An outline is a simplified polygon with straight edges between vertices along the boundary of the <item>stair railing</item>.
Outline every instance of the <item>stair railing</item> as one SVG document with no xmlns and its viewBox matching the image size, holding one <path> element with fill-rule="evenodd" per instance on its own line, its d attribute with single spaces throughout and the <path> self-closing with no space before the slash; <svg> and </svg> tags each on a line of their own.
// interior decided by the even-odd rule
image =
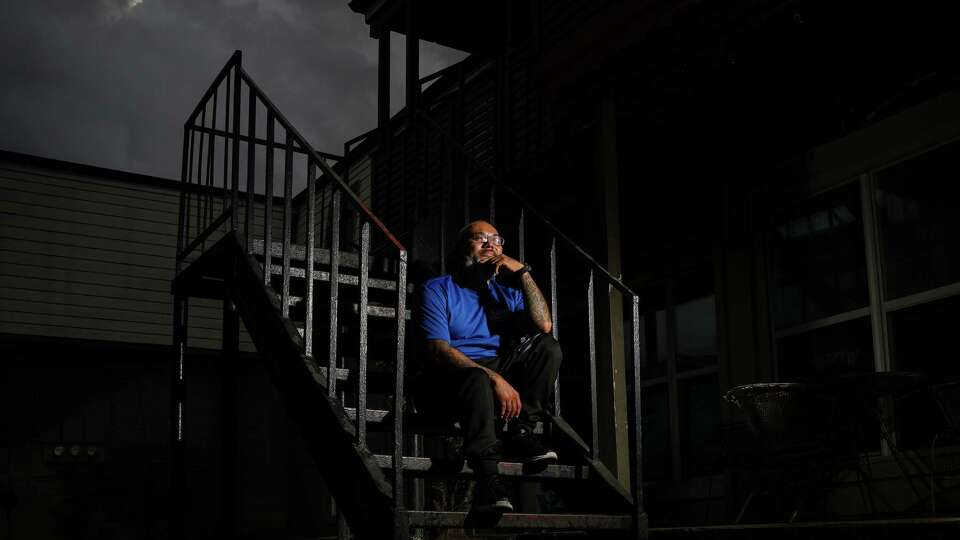
<svg viewBox="0 0 960 540">
<path fill-rule="evenodd" d="M 289 318 L 291 306 L 301 302 L 305 306 L 301 345 L 304 355 L 313 356 L 317 351 L 315 333 L 314 281 L 328 281 L 326 360 L 326 387 L 332 401 L 337 401 L 338 349 L 340 305 L 339 286 L 343 283 L 359 286 L 359 317 L 356 442 L 366 447 L 366 417 L 370 264 L 372 244 L 393 266 L 389 273 L 395 281 L 395 370 L 393 434 L 397 442 L 403 440 L 404 355 L 407 282 L 407 249 L 363 203 L 327 161 L 339 161 L 341 156 L 315 151 L 246 72 L 241 65 L 241 51 L 236 51 L 214 80 L 184 124 L 179 221 L 176 264 L 177 274 L 221 234 L 237 233 L 248 254 L 262 256 L 263 284 L 279 288 L 278 309 Z M 291 294 L 290 279 L 301 271 L 291 265 L 294 237 L 300 235 L 305 241 L 303 275 L 307 289 L 301 299 Z M 182 426 L 185 334 L 176 337 L 180 352 L 175 372 L 175 425 Z M 403 477 L 402 444 L 393 445 L 393 491 L 395 508 L 403 509 Z M 358 276 L 341 275 L 341 265 L 356 260 Z M 282 152 L 282 184 L 276 185 L 277 153 Z M 306 192 L 306 202 L 299 208 L 294 208 L 294 192 Z M 178 329 L 186 312 L 177 307 Z M 353 253 L 342 249 L 342 245 L 359 246 Z M 317 264 L 329 266 L 329 273 L 315 269 Z M 352 230 L 345 230 L 344 223 L 354 223 Z"/>
<path fill-rule="evenodd" d="M 628 326 L 629 330 L 631 355 L 628 375 L 632 376 L 632 383 L 630 434 L 631 451 L 629 456 L 631 475 L 631 488 L 637 523 L 645 519 L 643 501 L 641 406 L 641 360 L 644 338 L 640 331 L 643 326 L 640 310 L 639 296 L 634 292 L 617 276 L 612 275 L 606 268 L 553 224 L 511 186 L 502 181 L 494 171 L 474 158 L 466 148 L 449 131 L 439 124 L 424 110 L 417 109 L 415 119 L 435 131 L 467 161 L 469 167 L 482 173 L 489 181 L 489 213 L 491 222 L 496 214 L 498 192 L 506 193 L 521 208 L 517 222 L 518 255 L 523 261 L 528 218 L 532 218 L 550 237 L 549 252 L 547 256 L 554 338 L 559 338 L 558 267 L 559 246 L 588 268 L 585 286 L 589 359 L 591 432 L 590 453 L 593 460 L 599 460 L 599 445 L 597 379 L 597 321 L 595 311 L 595 303 L 598 287 L 606 287 L 609 302 L 613 300 L 615 294 L 622 294 L 630 303 Z M 557 380 L 554 396 L 555 414 L 560 415 L 560 386 Z M 446 245 L 441 241 L 441 257 Z"/>
</svg>

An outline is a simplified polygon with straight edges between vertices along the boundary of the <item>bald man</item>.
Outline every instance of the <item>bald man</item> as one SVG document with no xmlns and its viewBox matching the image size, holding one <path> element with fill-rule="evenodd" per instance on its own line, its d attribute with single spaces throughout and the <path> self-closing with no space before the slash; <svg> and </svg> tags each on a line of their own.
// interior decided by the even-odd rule
<svg viewBox="0 0 960 540">
<path fill-rule="evenodd" d="M 552 392 L 561 361 L 561 347 L 551 335 L 552 320 L 549 308 L 532 275 L 530 266 L 503 254 L 504 239 L 493 225 L 484 221 L 474 221 L 460 231 L 457 249 L 458 263 L 451 273 L 424 283 L 420 327 L 427 344 L 427 360 L 416 390 L 416 404 L 425 414 L 443 416 L 460 422 L 464 438 L 463 455 L 475 473 L 474 512 L 505 512 L 514 509 L 499 478 L 497 464 L 502 459 L 524 463 L 524 472 L 534 473 L 557 461 L 556 453 L 543 447 L 533 432 L 537 422 L 546 420 L 543 409 Z M 508 431 L 501 444 L 497 436 L 505 423 Z"/>
</svg>

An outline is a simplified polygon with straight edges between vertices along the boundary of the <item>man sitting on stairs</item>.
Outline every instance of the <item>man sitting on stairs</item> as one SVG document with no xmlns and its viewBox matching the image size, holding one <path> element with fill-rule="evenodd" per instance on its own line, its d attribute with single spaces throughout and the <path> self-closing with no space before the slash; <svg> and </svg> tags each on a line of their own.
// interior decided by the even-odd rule
<svg viewBox="0 0 960 540">
<path fill-rule="evenodd" d="M 477 512 L 502 512 L 514 510 L 498 475 L 499 460 L 521 462 L 525 473 L 538 473 L 557 460 L 556 453 L 543 447 L 534 434 L 536 424 L 545 420 L 544 407 L 552 393 L 561 361 L 561 347 L 551 335 L 552 321 L 550 311 L 526 264 L 503 254 L 504 239 L 492 225 L 483 221 L 475 221 L 460 230 L 457 247 L 458 263 L 452 273 L 428 281 L 424 284 L 420 327 L 427 344 L 427 359 L 415 393 L 418 409 L 428 415 L 439 415 L 460 422 L 464 439 L 463 453 L 475 475 L 473 510 Z M 507 433 L 502 442 L 497 437 L 505 424 Z"/>
</svg>

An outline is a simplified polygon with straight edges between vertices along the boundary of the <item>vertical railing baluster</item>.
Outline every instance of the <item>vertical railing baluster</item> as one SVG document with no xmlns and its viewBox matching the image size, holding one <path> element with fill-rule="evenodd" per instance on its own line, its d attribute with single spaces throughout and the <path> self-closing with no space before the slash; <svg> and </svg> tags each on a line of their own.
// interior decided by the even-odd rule
<svg viewBox="0 0 960 540">
<path fill-rule="evenodd" d="M 240 126 L 241 116 L 240 112 L 241 94 L 240 67 L 240 58 L 238 54 L 236 66 L 235 64 L 234 75 L 233 85 L 234 89 L 233 104 L 233 139 L 232 144 L 231 209 L 232 213 L 231 218 L 231 230 L 237 231 L 239 227 L 239 169 L 240 161 L 239 156 L 241 131 Z"/>
<path fill-rule="evenodd" d="M 359 305 L 359 342 L 358 375 L 357 433 L 357 443 L 366 448 L 367 381 L 368 325 L 368 313 L 369 256 L 370 242 L 370 222 L 364 219 L 361 228 L 360 242 Z"/>
<path fill-rule="evenodd" d="M 489 220 L 488 220 L 491 225 L 495 225 L 496 213 L 496 184 L 491 180 L 490 184 L 489 193 Z"/>
<path fill-rule="evenodd" d="M 315 256 L 316 224 L 315 209 L 316 205 L 315 196 L 315 183 L 316 165 L 312 157 L 308 156 L 307 191 L 308 200 L 307 205 L 306 232 L 306 259 L 305 268 L 306 290 L 306 310 L 304 336 L 305 342 L 305 354 L 309 356 L 313 355 L 313 327 L 314 285 L 313 272 Z"/>
<path fill-rule="evenodd" d="M 439 219 L 440 223 L 438 233 L 439 244 L 438 246 L 440 271 L 441 275 L 446 274 L 446 260 L 447 256 L 446 235 L 448 216 L 447 206 L 449 197 L 447 183 L 450 179 L 444 177 L 445 166 L 442 166 L 440 177 L 440 214 Z"/>
<path fill-rule="evenodd" d="M 595 293 L 594 288 L 594 270 L 591 268 L 589 272 L 589 276 L 587 296 L 587 306 L 589 333 L 589 364 L 590 386 L 590 397 L 592 436 L 591 455 L 596 460 L 599 456 L 598 447 L 599 443 L 598 420 L 597 393 L 596 356 L 596 347 L 595 312 L 594 299 Z"/>
<path fill-rule="evenodd" d="M 192 183 L 195 141 L 195 123 L 192 121 L 188 130 L 185 126 L 185 138 L 189 136 L 189 158 L 184 171 L 182 166 L 180 222 L 179 228 L 181 236 L 178 240 L 178 246 L 177 253 L 179 257 L 183 250 L 190 242 L 189 229 L 190 231 L 190 213 L 192 201 Z M 178 260 L 177 273 L 181 268 L 182 261 Z"/>
<path fill-rule="evenodd" d="M 405 308 L 407 280 L 407 251 L 402 249 L 399 253 L 399 261 L 397 291 L 397 303 L 396 312 L 397 332 L 394 401 L 394 438 L 393 461 L 394 478 L 393 491 L 395 508 L 399 510 L 404 507 L 403 460 L 402 462 L 403 438 L 404 391 Z"/>
<path fill-rule="evenodd" d="M 463 192 L 463 225 L 467 225 L 471 221 L 470 196 L 470 184 L 469 180 L 470 174 L 470 164 L 468 161 L 461 169 L 462 176 L 461 181 Z"/>
<path fill-rule="evenodd" d="M 224 125 L 223 164 L 223 185 L 221 201 L 221 212 L 225 211 L 227 207 L 227 202 L 229 194 L 228 182 L 229 168 L 228 170 L 229 154 L 227 140 L 229 136 L 226 134 L 230 133 L 230 126 L 229 122 L 231 115 L 232 91 L 232 71 L 227 74 L 225 79 L 226 95 L 224 102 Z"/>
<path fill-rule="evenodd" d="M 282 291 L 281 296 L 283 317 L 289 317 L 291 239 L 292 223 L 292 206 L 293 160 L 292 137 L 289 130 L 285 130 L 284 190 L 283 228 L 282 249 Z M 304 277 L 308 280 L 312 279 L 311 269 L 307 269 Z"/>
<path fill-rule="evenodd" d="M 642 447 L 642 422 L 641 409 L 642 405 L 641 384 L 641 355 L 644 348 L 643 339 L 640 330 L 643 326 L 640 316 L 638 295 L 633 295 L 631 318 L 632 327 L 633 367 L 633 378 L 634 391 L 633 395 L 634 423 L 633 480 L 634 510 L 634 524 L 635 530 L 641 526 L 640 521 L 644 511 L 643 498 Z"/>
<path fill-rule="evenodd" d="M 558 288 L 557 246 L 555 236 L 551 241 L 549 257 L 550 291 L 551 303 L 552 325 L 552 334 L 555 340 L 559 340 L 559 323 Z M 558 377 L 554 384 L 554 414 L 558 416 L 561 414 L 560 387 L 560 378 Z"/>
<path fill-rule="evenodd" d="M 267 107 L 266 132 L 267 138 L 265 162 L 265 186 L 264 219 L 263 255 L 264 265 L 264 283 L 269 286 L 271 282 L 272 248 L 272 215 L 274 160 L 274 126 L 275 122 L 273 110 Z"/>
<path fill-rule="evenodd" d="M 217 127 L 217 117 L 218 99 L 219 87 L 213 94 L 212 110 L 211 133 L 208 138 L 208 152 L 206 176 L 205 218 L 199 231 L 203 232 L 213 219 L 213 200 L 215 168 L 215 160 L 216 136 L 213 134 Z M 206 241 L 204 241 L 204 246 L 206 245 Z"/>
<path fill-rule="evenodd" d="M 330 288 L 329 311 L 329 346 L 328 369 L 328 392 L 331 397 L 335 397 L 336 387 L 337 360 L 338 314 L 339 267 L 340 255 L 339 249 L 340 221 L 340 207 L 341 191 L 332 185 L 333 192 L 331 199 L 331 233 L 330 256 Z"/>
<path fill-rule="evenodd" d="M 520 261 L 525 261 L 525 211 L 521 207 L 518 224 L 518 245 L 517 252 Z"/>
<path fill-rule="evenodd" d="M 196 193 L 196 227 L 197 236 L 204 229 L 203 222 L 202 204 L 204 199 L 204 175 L 206 171 L 205 152 L 207 147 L 206 142 L 207 135 L 203 129 L 200 134 L 199 148 L 197 158 L 197 175 L 196 182 L 197 186 Z M 206 105 L 205 103 L 201 113 L 201 127 L 206 129 Z"/>
<path fill-rule="evenodd" d="M 180 273 L 182 262 L 180 255 L 184 247 L 185 240 L 184 231 L 184 218 L 186 198 L 186 184 L 188 177 L 188 172 L 190 164 L 188 160 L 191 144 L 191 130 L 185 125 L 183 135 L 182 148 L 181 175 L 178 214 L 177 241 L 175 275 Z"/>
<path fill-rule="evenodd" d="M 254 225 L 255 203 L 255 165 L 256 143 L 256 126 L 257 106 L 256 95 L 252 87 L 248 86 L 249 98 L 248 123 L 248 136 L 247 175 L 247 197 L 245 221 L 244 243 L 247 253 L 251 252 L 252 244 L 252 237 Z"/>
</svg>

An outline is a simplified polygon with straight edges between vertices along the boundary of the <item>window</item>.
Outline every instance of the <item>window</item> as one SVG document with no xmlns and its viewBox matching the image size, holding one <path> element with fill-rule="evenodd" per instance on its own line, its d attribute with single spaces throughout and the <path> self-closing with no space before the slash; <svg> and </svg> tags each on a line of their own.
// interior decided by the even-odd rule
<svg viewBox="0 0 960 540">
<path fill-rule="evenodd" d="M 685 277 L 669 280 L 643 294 L 644 305 L 648 308 L 643 319 L 646 348 L 642 363 L 644 456 L 644 474 L 647 479 L 676 479 L 713 473 L 721 469 L 718 348 L 716 326 L 716 304 L 709 272 L 700 272 Z"/>
<path fill-rule="evenodd" d="M 892 299 L 943 286 L 960 281 L 960 249 L 955 249 L 960 236 L 960 149 L 960 143 L 952 143 L 941 147 L 921 156 L 907 160 L 877 173 L 875 194 L 884 267 L 886 298 Z"/>
<path fill-rule="evenodd" d="M 852 372 L 897 370 L 924 373 L 932 383 L 960 380 L 960 364 L 943 356 L 953 350 L 952 335 L 960 314 L 960 142 L 953 142 L 860 177 L 778 214 L 772 234 L 770 274 L 771 315 L 775 326 L 776 350 L 775 372 L 780 380 L 801 380 Z M 926 447 L 941 426 L 940 413 L 923 394 L 899 401 L 895 408 L 898 445 L 908 448 Z"/>
<path fill-rule="evenodd" d="M 774 321 L 777 327 L 789 327 L 868 306 L 868 293 L 862 217 L 859 185 L 854 182 L 819 196 L 779 215 L 773 240 L 772 267 Z"/>
</svg>

